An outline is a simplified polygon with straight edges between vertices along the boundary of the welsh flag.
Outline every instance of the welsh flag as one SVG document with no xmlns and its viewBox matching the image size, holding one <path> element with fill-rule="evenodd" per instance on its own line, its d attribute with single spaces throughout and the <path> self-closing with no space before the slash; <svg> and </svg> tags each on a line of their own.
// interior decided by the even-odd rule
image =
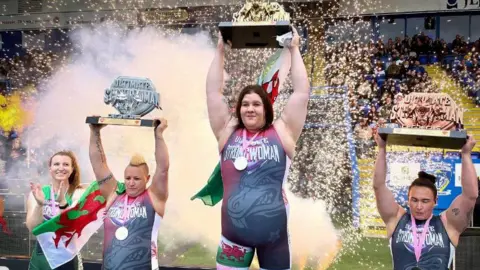
<svg viewBox="0 0 480 270">
<path fill-rule="evenodd" d="M 291 64 L 291 60 L 290 53 L 288 49 L 278 49 L 267 61 L 258 79 L 257 84 L 261 86 L 268 94 L 271 103 L 274 104 L 275 101 L 280 91 L 281 91 L 280 86 L 282 86 L 290 70 Z"/>
<path fill-rule="evenodd" d="M 94 233 L 102 226 L 106 211 L 106 199 L 101 195 L 98 184 L 95 180 L 87 189 L 79 200 L 79 201 L 53 218 L 37 226 L 33 231 L 40 245 L 51 268 L 54 269 L 72 260 L 80 251 Z"/>
<path fill-rule="evenodd" d="M 291 59 L 289 49 L 278 49 L 267 61 L 256 83 L 261 86 L 268 94 L 270 101 L 273 105 L 275 101 L 280 91 L 281 91 L 280 86 L 282 86 L 290 70 L 291 64 Z M 223 183 L 221 173 L 220 161 L 214 169 L 209 178 L 206 185 L 201 190 L 191 197 L 191 200 L 198 199 L 202 200 L 205 205 L 214 206 L 223 199 Z"/>
<path fill-rule="evenodd" d="M 3 233 L 10 235 L 12 234 L 7 225 L 7 223 L 5 219 L 1 216 L 0 217 L 0 227 L 2 232 L 3 230 Z"/>
</svg>

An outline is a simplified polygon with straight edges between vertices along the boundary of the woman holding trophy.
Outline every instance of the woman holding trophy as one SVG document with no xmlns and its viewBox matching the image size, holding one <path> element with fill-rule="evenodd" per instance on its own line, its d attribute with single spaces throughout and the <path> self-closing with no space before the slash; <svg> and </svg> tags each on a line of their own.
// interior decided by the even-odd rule
<svg viewBox="0 0 480 270">
<path fill-rule="evenodd" d="M 386 226 L 387 234 L 390 239 L 394 270 L 447 270 L 451 266 L 453 256 L 461 234 L 469 225 L 478 194 L 478 183 L 476 171 L 471 158 L 471 152 L 476 143 L 473 137 L 469 136 L 466 143 L 461 150 L 462 161 L 461 176 L 462 193 L 456 197 L 447 210 L 437 216 L 432 214 L 437 201 L 437 189 L 435 184 L 436 180 L 435 176 L 420 171 L 418 178 L 411 183 L 408 193 L 408 211 L 396 203 L 393 193 L 389 190 L 386 184 L 387 167 L 386 154 L 386 143 L 377 133 L 375 137 L 379 150 L 376 162 L 373 183 L 378 211 Z"/>
<path fill-rule="evenodd" d="M 162 221 L 168 196 L 168 181 L 169 159 L 167 147 L 162 134 L 167 127 L 166 119 L 160 119 L 160 124 L 154 129 L 156 169 L 150 185 L 147 189 L 147 184 L 150 179 L 149 168 L 142 156 L 136 155 L 132 157 L 124 172 L 124 183 L 117 182 L 108 166 L 102 144 L 100 130 L 106 125 L 98 124 L 91 124 L 90 143 L 89 151 L 90 159 L 101 193 L 106 199 L 107 214 L 104 223 L 104 243 L 103 270 L 152 269 L 158 269 L 157 246 L 158 229 Z"/>
<path fill-rule="evenodd" d="M 261 86 L 255 85 L 246 86 L 240 93 L 236 103 L 235 116 L 231 115 L 222 93 L 224 65 L 224 42 L 220 36 L 215 55 L 208 74 L 206 88 L 209 119 L 212 130 L 218 142 L 218 148 L 221 155 L 221 169 L 224 191 L 221 216 L 222 224 L 222 234 L 216 258 L 218 269 L 247 269 L 251 263 L 256 249 L 261 269 L 291 269 L 290 243 L 288 232 L 288 203 L 284 190 L 284 186 L 291 162 L 295 154 L 295 146 L 304 126 L 310 94 L 310 87 L 305 67 L 299 50 L 300 38 L 297 31 L 293 28 L 293 38 L 286 46 L 290 52 L 291 60 L 291 72 L 294 92 L 290 97 L 280 117 L 274 121 L 274 111 L 266 92 Z"/>
</svg>

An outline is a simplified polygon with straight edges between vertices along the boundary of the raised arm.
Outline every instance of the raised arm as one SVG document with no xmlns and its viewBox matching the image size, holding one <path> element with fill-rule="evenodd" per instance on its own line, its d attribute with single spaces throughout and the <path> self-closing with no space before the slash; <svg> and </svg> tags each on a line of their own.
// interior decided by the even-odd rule
<svg viewBox="0 0 480 270">
<path fill-rule="evenodd" d="M 30 232 L 38 225 L 43 222 L 43 203 L 38 203 L 33 194 L 33 190 L 29 195 L 27 201 L 26 226 Z"/>
<path fill-rule="evenodd" d="M 306 69 L 299 49 L 300 43 L 300 38 L 296 29 L 292 27 L 293 35 L 293 39 L 288 47 L 291 55 L 291 74 L 293 86 L 293 92 L 289 98 L 281 116 L 280 121 L 283 122 L 284 126 L 295 142 L 297 141 L 302 131 L 306 119 L 308 102 L 310 97 L 310 86 Z"/>
<path fill-rule="evenodd" d="M 207 77 L 206 87 L 207 103 L 209 119 L 212 130 L 218 141 L 221 134 L 231 117 L 227 103 L 223 95 L 223 90 L 224 80 L 223 76 L 224 70 L 224 46 L 223 39 L 219 33 L 219 39 L 214 58 L 209 69 Z"/>
<path fill-rule="evenodd" d="M 114 177 L 107 164 L 106 158 L 103 147 L 101 137 L 100 131 L 105 125 L 90 125 L 90 135 L 89 154 L 90 160 L 95 176 L 100 188 L 101 193 L 107 200 L 110 196 L 115 190 L 117 186 L 117 182 Z"/>
<path fill-rule="evenodd" d="M 455 199 L 445 213 L 445 215 L 447 222 L 447 228 L 450 228 L 449 232 L 453 232 L 453 234 L 458 240 L 459 235 L 468 227 L 471 220 L 472 212 L 473 212 L 478 194 L 478 183 L 477 174 L 471 158 L 471 152 L 476 142 L 472 136 L 469 137 L 461 152 L 462 160 L 461 177 L 462 193 L 458 196 Z M 452 234 L 449 234 L 451 238 Z"/>
<path fill-rule="evenodd" d="M 387 186 L 386 183 L 387 166 L 386 155 L 386 142 L 378 134 L 375 134 L 375 139 L 377 143 L 379 149 L 376 160 L 373 181 L 373 186 L 375 194 L 377 209 L 380 215 L 386 226 L 388 235 L 391 235 L 396 226 L 398 219 L 405 211 L 404 209 L 399 206 L 396 202 L 393 194 Z"/>
<path fill-rule="evenodd" d="M 161 202 L 166 202 L 168 198 L 168 182 L 169 160 L 169 156 L 167 146 L 164 139 L 163 135 L 163 131 L 168 127 L 167 120 L 163 119 L 160 119 L 160 123 L 155 129 L 155 148 L 156 170 L 154 175 L 152 181 L 150 188 L 154 196 Z"/>
</svg>

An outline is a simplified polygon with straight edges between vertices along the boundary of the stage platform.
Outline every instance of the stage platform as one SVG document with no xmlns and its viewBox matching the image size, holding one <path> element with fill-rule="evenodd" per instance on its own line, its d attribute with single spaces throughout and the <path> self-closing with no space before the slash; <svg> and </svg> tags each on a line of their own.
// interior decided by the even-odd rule
<svg viewBox="0 0 480 270">
<path fill-rule="evenodd" d="M 29 259 L 25 258 L 6 258 L 0 257 L 0 270 L 28 270 Z M 209 268 L 187 267 L 170 267 L 160 266 L 159 270 L 213 270 L 216 268 Z M 101 263 L 95 262 L 88 262 L 84 261 L 83 266 L 84 264 L 84 270 L 101 270 Z"/>
</svg>

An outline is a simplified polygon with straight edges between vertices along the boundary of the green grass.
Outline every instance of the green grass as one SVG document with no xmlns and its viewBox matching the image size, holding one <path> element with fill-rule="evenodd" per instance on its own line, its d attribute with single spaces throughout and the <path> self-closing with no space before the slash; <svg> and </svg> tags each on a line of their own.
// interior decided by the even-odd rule
<svg viewBox="0 0 480 270">
<path fill-rule="evenodd" d="M 202 267 L 210 267 L 215 268 L 216 263 L 215 262 L 215 254 L 209 250 L 200 245 L 195 245 L 186 252 L 180 256 L 178 258 L 174 263 L 174 265 L 181 266 L 187 266 L 192 265 Z"/>
<path fill-rule="evenodd" d="M 327 270 L 347 270 L 360 269 L 383 270 L 391 270 L 392 266 L 391 257 L 387 239 L 371 238 L 362 238 L 351 252 L 346 252 L 338 258 L 336 262 L 331 265 Z"/>
<path fill-rule="evenodd" d="M 391 258 L 387 239 L 367 238 L 361 238 L 357 243 L 354 248 L 349 248 L 343 251 L 341 256 L 337 257 L 337 260 L 327 270 L 349 270 L 360 269 L 383 270 L 392 270 Z M 176 266 L 197 266 L 202 267 L 215 268 L 215 254 L 200 245 L 195 245 L 186 252 L 179 256 L 172 264 Z M 309 265 L 303 269 L 317 270 L 316 265 Z M 293 270 L 299 269 L 295 261 Z M 161 259 L 159 264 L 162 264 Z"/>
</svg>

